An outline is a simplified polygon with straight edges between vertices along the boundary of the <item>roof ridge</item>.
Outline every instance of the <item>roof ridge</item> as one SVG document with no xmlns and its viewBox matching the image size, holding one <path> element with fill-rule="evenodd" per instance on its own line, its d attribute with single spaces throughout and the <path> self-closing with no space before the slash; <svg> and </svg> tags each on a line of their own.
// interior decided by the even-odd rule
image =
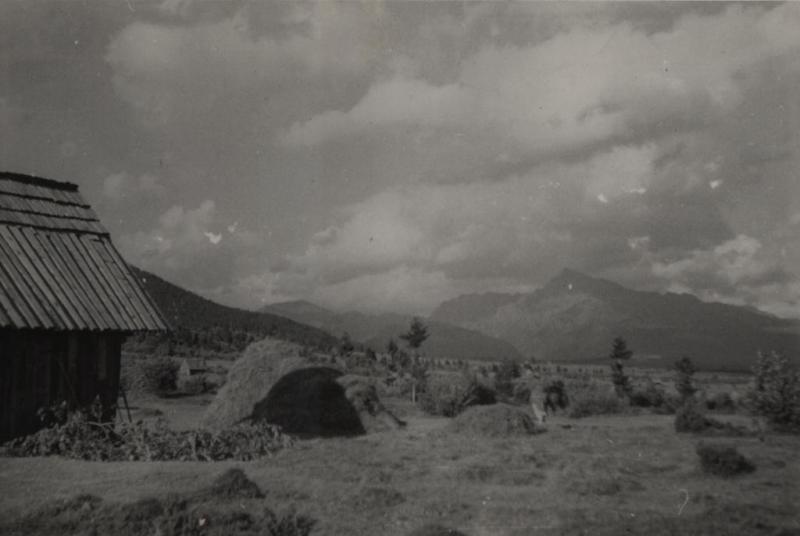
<svg viewBox="0 0 800 536">
<path fill-rule="evenodd" d="M 21 183 L 28 184 L 66 191 L 77 192 L 78 190 L 78 185 L 70 182 L 60 181 L 20 173 L 4 171 L 0 171 L 0 179 L 8 180 Z"/>
</svg>

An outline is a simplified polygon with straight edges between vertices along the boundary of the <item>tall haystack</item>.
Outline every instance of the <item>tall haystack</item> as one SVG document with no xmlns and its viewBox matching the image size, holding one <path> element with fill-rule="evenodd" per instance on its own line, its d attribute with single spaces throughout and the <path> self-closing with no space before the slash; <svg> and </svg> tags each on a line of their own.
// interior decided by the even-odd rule
<svg viewBox="0 0 800 536">
<path fill-rule="evenodd" d="M 289 372 L 310 366 L 307 360 L 301 354 L 302 347 L 294 343 L 266 338 L 266 339 L 250 344 L 229 370 L 226 382 L 205 412 L 202 422 L 203 426 L 214 431 L 227 428 L 251 416 L 255 405 L 263 399 L 277 381 Z"/>
<path fill-rule="evenodd" d="M 335 368 L 313 364 L 301 355 L 300 347 L 291 343 L 266 339 L 249 346 L 230 370 L 228 380 L 206 412 L 203 425 L 213 430 L 220 430 L 243 420 L 261 420 L 281 426 L 286 432 L 302 436 L 338 436 L 355 435 L 400 427 L 403 423 L 386 410 L 378 398 L 376 388 L 365 378 L 344 375 Z"/>
</svg>

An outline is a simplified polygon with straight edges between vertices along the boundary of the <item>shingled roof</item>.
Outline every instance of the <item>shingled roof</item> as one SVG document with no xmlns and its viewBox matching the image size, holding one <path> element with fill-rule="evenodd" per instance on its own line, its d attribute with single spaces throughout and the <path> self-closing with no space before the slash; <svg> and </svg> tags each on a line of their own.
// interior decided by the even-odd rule
<svg viewBox="0 0 800 536">
<path fill-rule="evenodd" d="M 0 328 L 108 331 L 160 331 L 169 329 L 160 312 L 144 291 L 112 243 L 109 235 L 91 208 L 83 199 L 74 184 L 7 172 L 0 172 Z"/>
</svg>

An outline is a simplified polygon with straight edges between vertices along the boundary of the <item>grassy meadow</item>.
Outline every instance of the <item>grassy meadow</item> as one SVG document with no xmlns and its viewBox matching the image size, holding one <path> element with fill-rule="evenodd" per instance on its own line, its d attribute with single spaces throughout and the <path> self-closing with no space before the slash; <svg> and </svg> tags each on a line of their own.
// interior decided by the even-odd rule
<svg viewBox="0 0 800 536">
<path fill-rule="evenodd" d="M 15 534 L 13 521 L 77 494 L 94 494 L 108 502 L 126 502 L 201 489 L 228 468 L 239 467 L 266 495 L 259 501 L 277 512 L 293 509 L 316 520 L 312 534 L 337 536 L 361 534 L 406 535 L 429 523 L 458 530 L 467 535 L 586 534 L 800 534 L 800 436 L 765 434 L 760 436 L 704 438 L 675 432 L 671 415 L 638 414 L 571 419 L 558 415 L 548 420 L 545 434 L 514 437 L 489 437 L 451 432 L 446 418 L 426 416 L 406 399 L 390 398 L 383 401 L 409 424 L 406 428 L 359 437 L 305 440 L 272 456 L 251 462 L 89 462 L 56 458 L 0 458 L 0 519 L 9 522 L 0 533 Z M 131 400 L 135 418 L 154 418 L 159 414 L 177 428 L 191 428 L 209 401 L 208 395 L 168 399 L 144 398 Z M 756 465 L 754 473 L 728 478 L 703 474 L 695 449 L 700 440 L 733 445 Z"/>
</svg>

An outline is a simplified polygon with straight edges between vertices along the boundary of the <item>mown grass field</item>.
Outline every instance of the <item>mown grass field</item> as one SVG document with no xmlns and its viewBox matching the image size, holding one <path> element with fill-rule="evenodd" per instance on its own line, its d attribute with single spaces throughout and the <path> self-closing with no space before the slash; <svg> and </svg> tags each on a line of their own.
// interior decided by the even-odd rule
<svg viewBox="0 0 800 536">
<path fill-rule="evenodd" d="M 551 420 L 545 434 L 514 438 L 497 438 L 455 434 L 447 430 L 448 419 L 423 416 L 405 401 L 386 401 L 409 422 L 408 428 L 356 438 L 319 439 L 300 442 L 297 447 L 255 462 L 85 462 L 55 458 L 0 458 L 0 519 L 10 520 L 56 500 L 88 492 L 109 501 L 129 501 L 170 492 L 190 492 L 206 486 L 228 467 L 239 467 L 267 494 L 263 502 L 277 512 L 291 507 L 317 520 L 313 534 L 328 535 L 380 534 L 402 536 L 427 523 L 436 523 L 474 535 L 579 534 L 800 534 L 800 436 L 770 435 L 759 437 L 705 439 L 737 446 L 758 468 L 751 474 L 726 479 L 702 474 L 695 451 L 699 437 L 675 434 L 672 416 L 640 415 Z M 202 399 L 186 398 L 159 402 L 165 415 L 179 420 L 174 424 L 187 427 L 202 410 Z M 138 408 L 157 401 L 133 401 Z"/>
</svg>

